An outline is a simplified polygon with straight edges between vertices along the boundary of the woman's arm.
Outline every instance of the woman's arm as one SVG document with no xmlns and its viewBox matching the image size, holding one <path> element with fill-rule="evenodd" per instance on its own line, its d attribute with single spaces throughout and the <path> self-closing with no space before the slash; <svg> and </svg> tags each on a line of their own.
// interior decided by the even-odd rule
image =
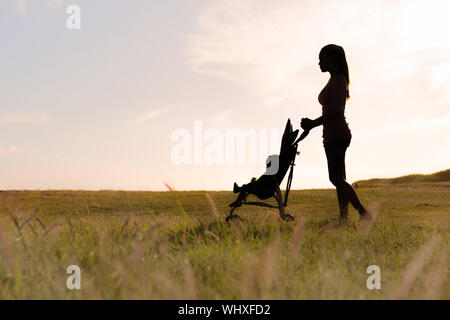
<svg viewBox="0 0 450 320">
<path fill-rule="evenodd" d="M 311 125 L 313 126 L 311 128 L 317 127 L 318 126 L 323 125 L 323 124 L 325 120 L 324 116 L 323 115 L 321 116 L 320 117 L 313 120 L 312 121 Z"/>
</svg>

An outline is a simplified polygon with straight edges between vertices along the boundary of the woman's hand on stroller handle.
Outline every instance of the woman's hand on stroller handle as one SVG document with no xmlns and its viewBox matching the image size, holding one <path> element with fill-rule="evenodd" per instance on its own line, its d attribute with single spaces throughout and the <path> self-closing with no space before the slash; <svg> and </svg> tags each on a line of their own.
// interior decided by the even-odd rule
<svg viewBox="0 0 450 320">
<path fill-rule="evenodd" d="M 310 131 L 314 126 L 314 121 L 308 118 L 302 118 L 300 124 L 301 128 L 305 129 L 303 130 L 306 131 Z"/>
</svg>

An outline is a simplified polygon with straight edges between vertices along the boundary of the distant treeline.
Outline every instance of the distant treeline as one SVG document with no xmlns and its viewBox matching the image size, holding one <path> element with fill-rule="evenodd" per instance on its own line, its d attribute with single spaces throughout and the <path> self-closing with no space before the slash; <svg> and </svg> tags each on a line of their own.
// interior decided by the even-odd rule
<svg viewBox="0 0 450 320">
<path fill-rule="evenodd" d="M 431 182 L 441 182 L 450 181 L 450 169 L 445 170 L 441 171 L 431 174 L 415 174 L 409 175 L 393 178 L 387 178 L 383 179 L 381 178 L 377 178 L 366 180 L 362 180 L 354 182 L 353 184 L 359 186 L 357 187 L 362 187 L 378 185 L 385 185 L 406 184 L 410 183 Z"/>
</svg>

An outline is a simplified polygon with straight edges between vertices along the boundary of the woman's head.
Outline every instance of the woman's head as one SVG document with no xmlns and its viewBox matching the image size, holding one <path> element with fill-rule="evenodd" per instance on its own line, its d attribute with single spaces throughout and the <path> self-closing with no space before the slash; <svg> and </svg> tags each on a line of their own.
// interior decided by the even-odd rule
<svg viewBox="0 0 450 320">
<path fill-rule="evenodd" d="M 348 88 L 350 83 L 348 67 L 344 50 L 341 46 L 330 44 L 322 48 L 319 55 L 319 65 L 322 72 L 339 73 L 343 74 L 347 81 L 347 97 L 349 97 L 349 90 Z"/>
</svg>

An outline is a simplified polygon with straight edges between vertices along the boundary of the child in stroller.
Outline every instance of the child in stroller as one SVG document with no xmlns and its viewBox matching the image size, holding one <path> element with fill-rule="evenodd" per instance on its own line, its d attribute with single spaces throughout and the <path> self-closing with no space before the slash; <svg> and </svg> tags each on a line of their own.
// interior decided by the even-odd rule
<svg viewBox="0 0 450 320">
<path fill-rule="evenodd" d="M 233 192 L 239 194 L 237 199 L 229 205 L 231 209 L 226 221 L 236 218 L 241 218 L 237 215 L 232 212 L 243 204 L 261 206 L 279 209 L 281 218 L 288 220 L 294 220 L 293 216 L 286 213 L 284 209 L 287 205 L 288 196 L 293 176 L 293 168 L 295 164 L 295 157 L 297 154 L 297 144 L 308 135 L 309 131 L 304 131 L 296 141 L 299 130 L 293 131 L 290 119 L 288 119 L 283 135 L 280 151 L 280 155 L 271 155 L 266 162 L 266 172 L 260 178 L 256 179 L 255 177 L 251 179 L 250 183 L 245 184 L 240 187 L 234 182 Z M 278 203 L 278 207 L 264 202 L 247 202 L 246 199 L 249 194 L 253 194 L 263 201 L 273 196 Z M 281 194 L 280 185 L 290 167 L 290 171 L 285 194 L 284 202 Z"/>
</svg>

